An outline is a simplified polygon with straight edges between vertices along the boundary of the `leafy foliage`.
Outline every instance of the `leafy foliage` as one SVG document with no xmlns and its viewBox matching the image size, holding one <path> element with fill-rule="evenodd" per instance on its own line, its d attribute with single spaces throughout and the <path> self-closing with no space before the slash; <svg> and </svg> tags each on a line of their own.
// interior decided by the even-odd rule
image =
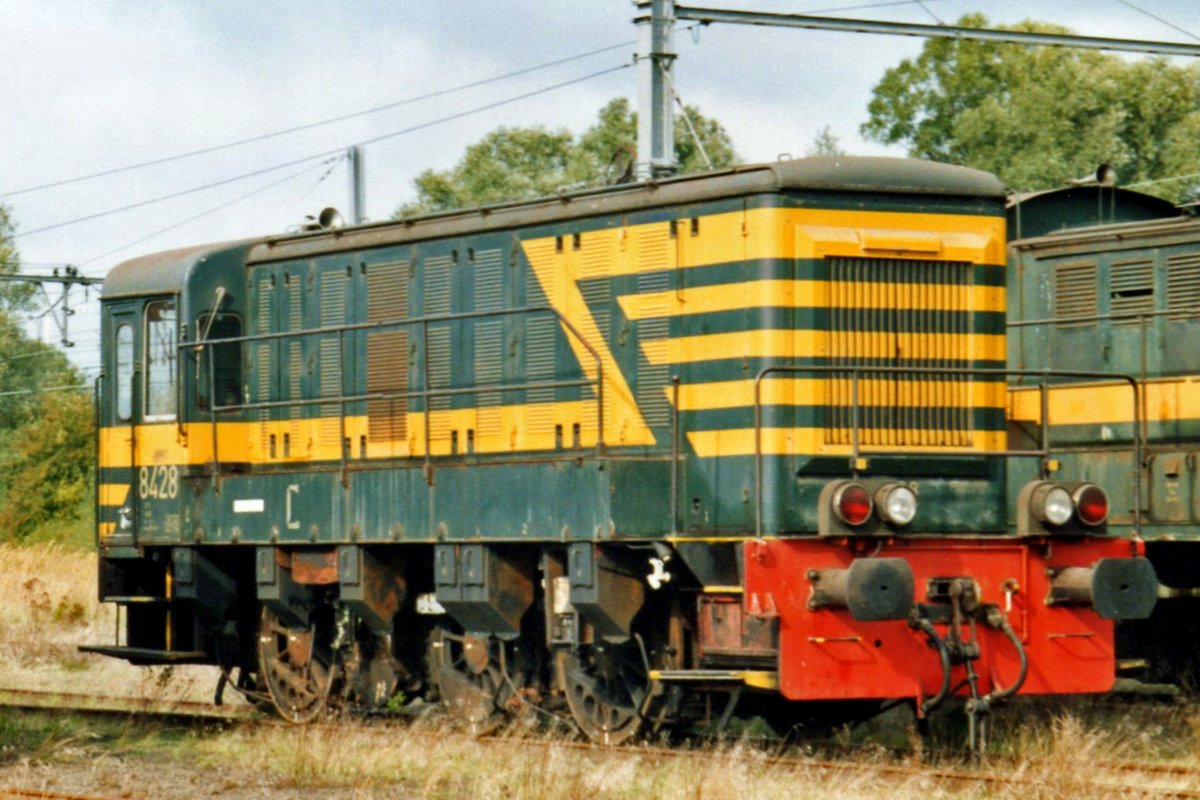
<svg viewBox="0 0 1200 800">
<path fill-rule="evenodd" d="M 1093 172 L 1101 162 L 1114 166 L 1123 184 L 1200 172 L 1200 153 L 1193 144 L 1200 127 L 1200 66 L 1177 67 L 1160 58 L 1131 62 L 1097 51 L 933 38 L 916 59 L 907 59 L 888 71 L 874 89 L 862 134 L 880 142 L 905 144 L 911 156 L 964 164 L 994 172 L 1016 190 L 1048 188 Z M 1192 192 L 1194 184 L 1187 179 L 1156 184 L 1152 191 L 1177 200 Z M 1069 33 L 1067 28 L 1027 20 L 1011 30 Z M 985 27 L 989 23 L 982 14 L 969 14 L 957 23 L 964 26 Z"/>
<path fill-rule="evenodd" d="M 600 109 L 597 122 L 577 138 L 567 130 L 549 131 L 541 127 L 498 128 L 467 149 L 460 161 L 448 171 L 425 170 L 414 180 L 418 200 L 399 208 L 396 215 L 437 211 L 539 197 L 564 189 L 576 189 L 619 181 L 631 166 L 636 140 L 636 115 L 625 98 L 616 98 Z M 703 154 L 681 116 L 675 126 L 676 151 L 683 174 L 708 168 L 704 153 L 717 169 L 737 162 L 731 139 L 719 122 L 703 115 L 697 108 L 687 106 L 687 114 L 703 146 Z"/>
<path fill-rule="evenodd" d="M 0 540 L 24 538 L 46 523 L 78 518 L 87 510 L 92 468 L 93 411 L 89 393 L 77 391 L 56 391 L 60 387 L 79 386 L 81 377 L 61 352 L 26 336 L 16 315 L 29 302 L 28 284 L 0 283 Z M 0 274 L 19 273 L 19 256 L 11 240 L 12 225 L 6 209 L 0 206 Z"/>
</svg>

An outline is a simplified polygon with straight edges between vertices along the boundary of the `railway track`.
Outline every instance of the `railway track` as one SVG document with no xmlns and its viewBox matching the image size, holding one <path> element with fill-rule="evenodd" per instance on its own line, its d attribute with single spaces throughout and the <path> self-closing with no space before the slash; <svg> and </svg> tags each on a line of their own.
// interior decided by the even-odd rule
<svg viewBox="0 0 1200 800">
<path fill-rule="evenodd" d="M 1051 759 L 1025 759 L 1016 764 L 997 759 L 972 768 L 941 764 L 916 764 L 846 758 L 824 758 L 783 753 L 764 755 L 764 751 L 750 749 L 743 756 L 725 751 L 721 757 L 749 761 L 762 768 L 787 770 L 812 780 L 851 774 L 897 782 L 921 782 L 965 790 L 975 787 L 992 791 L 1029 788 L 1034 796 L 1041 796 L 1047 789 L 1079 796 L 1130 796 L 1187 800 L 1200 800 L 1200 768 L 1179 764 L 1100 760 L 1088 764 L 1089 776 L 1081 779 L 1064 774 Z M 248 705 L 213 706 L 207 703 L 181 701 L 157 702 L 135 698 L 109 697 L 76 693 L 0 689 L 0 707 L 182 720 L 221 721 L 242 725 L 295 728 L 278 720 L 266 717 Z M 409 736 L 428 737 L 432 746 L 450 736 L 466 737 L 495 749 L 542 747 L 564 748 L 601 758 L 622 755 L 657 764 L 676 759 L 708 760 L 713 757 L 712 749 L 639 745 L 601 747 L 592 743 L 561 738 L 498 735 L 472 736 L 466 733 L 418 728 L 392 717 L 370 720 L 321 722 L 306 728 L 340 730 L 352 725 L 385 729 L 405 728 Z M 0 786 L 0 800 L 15 798 L 39 798 L 43 800 L 108 800 L 100 797 Z"/>
<path fill-rule="evenodd" d="M 252 707 L 247 705 L 228 705 L 216 706 L 210 703 L 186 701 L 156 701 L 139 698 L 105 696 L 82 693 L 9 689 L 0 689 L 0 705 L 15 708 L 95 713 L 130 714 L 151 716 L 205 719 L 234 721 L 253 719 L 261 715 Z"/>
</svg>

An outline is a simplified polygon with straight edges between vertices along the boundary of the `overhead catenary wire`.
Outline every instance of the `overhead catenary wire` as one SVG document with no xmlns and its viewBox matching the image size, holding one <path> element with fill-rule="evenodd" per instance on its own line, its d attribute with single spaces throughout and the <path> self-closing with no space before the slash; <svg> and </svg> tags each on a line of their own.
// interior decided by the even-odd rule
<svg viewBox="0 0 1200 800">
<path fill-rule="evenodd" d="M 292 173 L 282 178 L 271 182 L 228 201 L 223 201 L 219 204 L 167 226 L 158 229 L 135 240 L 126 243 L 102 253 L 79 262 L 81 267 L 110 256 L 154 238 L 165 233 L 270 190 L 304 175 L 316 169 L 330 164 L 335 165 L 341 159 L 331 158 L 314 165 L 307 166 L 303 169 Z"/>
<path fill-rule="evenodd" d="M 291 160 L 242 174 L 119 207 L 112 208 L 68 220 L 13 234 L 10 238 L 16 239 L 147 206 L 287 168 L 325 158 L 342 152 L 351 147 L 363 147 L 403 135 L 469 116 L 563 88 L 631 67 L 630 62 L 578 77 L 419 124 L 319 153 Z"/>
<path fill-rule="evenodd" d="M 1121 4 L 1157 21 L 1197 41 L 1200 41 L 1200 37 L 1190 31 L 1163 18 L 1127 0 L 1116 0 Z"/>
<path fill-rule="evenodd" d="M 517 70 L 380 105 L 366 109 L 224 143 L 82 175 L 53 181 L 0 193 L 0 197 L 11 197 L 159 165 L 234 148 L 365 116 L 497 82 L 635 45 L 636 41 L 631 40 L 567 57 L 546 62 Z"/>
</svg>

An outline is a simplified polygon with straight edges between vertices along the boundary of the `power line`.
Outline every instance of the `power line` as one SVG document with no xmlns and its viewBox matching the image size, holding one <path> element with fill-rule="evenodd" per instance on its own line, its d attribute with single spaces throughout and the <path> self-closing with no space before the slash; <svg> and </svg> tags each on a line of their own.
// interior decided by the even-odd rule
<svg viewBox="0 0 1200 800">
<path fill-rule="evenodd" d="M 1145 9 L 1141 8 L 1128 0 L 1116 0 L 1121 4 L 1147 16 L 1195 40 L 1200 41 L 1200 37 L 1189 31 Z"/>
<path fill-rule="evenodd" d="M 110 256 L 172 230 L 224 209 L 290 181 L 310 172 L 314 169 L 329 164 L 336 163 L 337 159 L 331 158 L 288 175 L 240 196 L 230 201 L 225 201 L 201 212 L 159 229 L 140 238 L 80 262 L 81 267 Z"/>
<path fill-rule="evenodd" d="M 15 390 L 0 392 L 0 397 L 7 397 L 77 390 L 92 389 L 93 385 L 89 382 L 84 384 L 80 384 L 45 387 L 40 387 L 35 389 Z"/>
<path fill-rule="evenodd" d="M 10 197 L 144 168 L 233 148 L 360 117 L 508 79 L 618 49 L 635 45 L 636 41 L 628 41 L 487 78 L 377 106 L 371 108 L 217 145 L 70 178 L 63 179 L 1 193 L 0 197 Z"/>
<path fill-rule="evenodd" d="M 617 71 L 629 68 L 632 64 L 622 64 L 569 80 L 399 130 L 316 154 L 292 160 L 232 177 L 131 204 L 102 211 L 30 230 L 15 233 L 10 238 L 15 239 L 48 231 L 173 199 L 207 189 L 225 185 L 337 154 L 353 146 L 362 147 L 506 105 L 579 83 Z"/>
</svg>

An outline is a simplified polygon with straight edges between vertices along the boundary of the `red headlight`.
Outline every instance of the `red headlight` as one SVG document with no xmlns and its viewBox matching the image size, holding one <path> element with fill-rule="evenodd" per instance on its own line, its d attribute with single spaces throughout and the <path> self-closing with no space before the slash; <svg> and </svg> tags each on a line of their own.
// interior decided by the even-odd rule
<svg viewBox="0 0 1200 800">
<path fill-rule="evenodd" d="M 1079 520 L 1089 526 L 1098 526 L 1106 520 L 1109 509 L 1107 494 L 1099 487 L 1093 484 L 1084 484 L 1076 489 L 1072 497 Z"/>
<path fill-rule="evenodd" d="M 847 483 L 837 489 L 832 498 L 833 509 L 837 517 L 846 525 L 855 526 L 861 525 L 869 519 L 873 509 L 872 497 L 865 487 L 856 483 Z"/>
</svg>

